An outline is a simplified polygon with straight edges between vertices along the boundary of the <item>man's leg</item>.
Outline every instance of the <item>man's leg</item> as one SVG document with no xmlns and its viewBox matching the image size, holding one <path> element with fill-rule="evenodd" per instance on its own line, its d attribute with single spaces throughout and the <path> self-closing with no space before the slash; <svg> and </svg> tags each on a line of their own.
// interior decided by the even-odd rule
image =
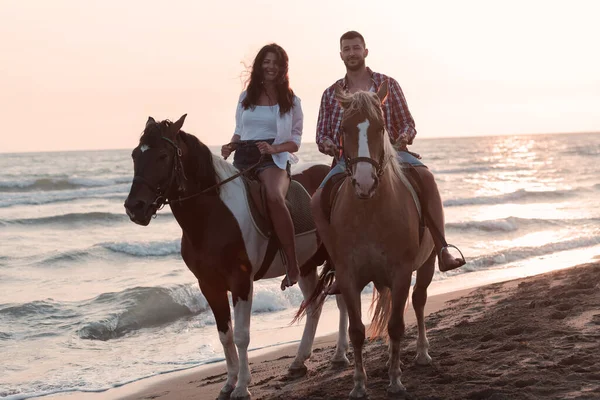
<svg viewBox="0 0 600 400">
<path fill-rule="evenodd" d="M 426 222 L 431 232 L 436 228 L 445 239 L 445 221 L 441 197 L 433 175 L 427 167 L 420 166 L 415 168 L 418 172 L 422 182 L 425 199 L 431 220 L 426 219 Z M 465 264 L 463 258 L 456 258 L 450 254 L 449 250 L 444 245 L 438 236 L 432 232 L 435 248 L 438 255 L 441 253 L 441 258 L 438 263 L 440 271 L 444 272 L 455 269 Z M 429 226 L 431 223 L 435 226 Z"/>
<path fill-rule="evenodd" d="M 327 251 L 331 254 L 332 245 L 331 230 L 330 223 L 321 205 L 323 188 L 327 182 L 333 175 L 344 172 L 345 168 L 343 164 L 337 163 L 332 169 L 312 196 L 311 201 L 311 208 L 313 219 L 319 235 Z M 326 290 L 326 294 L 339 294 L 335 280 L 332 285 Z"/>
<path fill-rule="evenodd" d="M 320 187 L 314 194 L 311 200 L 311 207 L 313 219 L 319 235 L 323 243 L 329 254 L 331 254 L 332 243 L 331 240 L 330 224 L 321 205 L 322 191 L 324 190 Z M 339 290 L 337 287 L 337 283 L 335 280 L 329 287 L 325 289 L 325 294 L 339 294 Z"/>
</svg>

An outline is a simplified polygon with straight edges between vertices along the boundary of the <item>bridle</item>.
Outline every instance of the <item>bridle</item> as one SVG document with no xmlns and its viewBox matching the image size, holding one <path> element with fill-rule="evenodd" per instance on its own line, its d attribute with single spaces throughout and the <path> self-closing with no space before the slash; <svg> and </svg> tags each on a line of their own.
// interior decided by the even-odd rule
<svg viewBox="0 0 600 400">
<path fill-rule="evenodd" d="M 370 157 L 359 156 L 351 158 L 347 156 L 347 152 L 345 150 L 343 136 L 344 138 L 345 131 L 343 127 L 340 128 L 342 134 L 341 134 L 340 138 L 341 145 L 339 148 L 341 153 L 339 157 L 335 157 L 339 160 L 339 158 L 343 157 L 346 167 L 345 172 L 348 177 L 352 176 L 352 166 L 360 162 L 365 162 L 369 163 L 374 166 L 376 171 L 376 175 L 378 179 L 383 175 L 385 167 L 386 167 L 389 157 L 385 157 L 385 153 L 383 150 L 378 161 Z"/>
<path fill-rule="evenodd" d="M 164 205 L 170 203 L 167 197 L 167 193 L 175 181 L 177 181 L 177 192 L 181 192 L 185 190 L 183 184 L 186 179 L 187 181 L 183 167 L 182 156 L 182 150 L 170 139 L 163 136 L 160 138 L 166 141 L 175 149 L 175 153 L 172 165 L 166 185 L 162 186 L 159 184 L 155 186 L 146 180 L 143 176 L 135 175 L 133 179 L 133 183 L 139 183 L 148 187 L 156 196 L 151 205 L 155 207 L 159 211 Z"/>
<path fill-rule="evenodd" d="M 180 194 L 185 193 L 186 189 L 184 183 L 187 179 L 183 165 L 181 148 L 173 141 L 167 137 L 161 136 L 161 139 L 165 140 L 174 148 L 175 152 L 172 165 L 167 184 L 163 186 L 159 185 L 155 186 L 150 183 L 143 177 L 139 175 L 135 175 L 133 179 L 133 183 L 139 183 L 148 187 L 156 196 L 151 205 L 155 207 L 156 211 L 161 210 L 166 204 L 176 204 L 197 197 L 204 195 L 245 174 L 252 170 L 262 162 L 262 155 L 260 160 L 251 166 L 228 178 L 196 193 L 184 197 L 180 196 L 174 199 L 168 197 L 167 193 L 174 183 L 177 182 L 177 189 L 176 193 Z"/>
</svg>

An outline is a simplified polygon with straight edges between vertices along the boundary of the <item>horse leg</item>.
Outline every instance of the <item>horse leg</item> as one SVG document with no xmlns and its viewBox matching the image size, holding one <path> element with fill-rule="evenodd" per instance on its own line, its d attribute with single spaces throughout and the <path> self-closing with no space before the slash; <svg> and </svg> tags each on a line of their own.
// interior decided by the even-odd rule
<svg viewBox="0 0 600 400">
<path fill-rule="evenodd" d="M 343 297 L 346 304 L 349 318 L 349 335 L 354 351 L 355 364 L 354 379 L 354 387 L 350 394 L 350 398 L 354 399 L 367 398 L 366 387 L 366 372 L 363 363 L 363 354 L 362 352 L 365 339 L 365 327 L 362 321 L 360 291 L 356 288 L 350 286 L 345 282 L 345 278 L 338 280 Z"/>
<path fill-rule="evenodd" d="M 390 338 L 389 351 L 389 372 L 390 383 L 387 390 L 389 394 L 394 395 L 405 392 L 405 388 L 401 382 L 400 353 L 400 342 L 404 335 L 405 330 L 404 313 L 407 300 L 410 288 L 412 273 L 410 269 L 403 268 L 399 265 L 394 280 L 392 290 L 392 307 L 391 316 L 388 325 L 388 333 Z"/>
<path fill-rule="evenodd" d="M 239 357 L 239 372 L 237 385 L 231 394 L 231 399 L 239 400 L 252 398 L 248 390 L 248 386 L 251 381 L 251 376 L 248 357 L 248 349 L 250 338 L 250 321 L 253 296 L 253 282 L 250 280 L 248 294 L 246 299 L 238 297 L 236 293 L 232 293 L 232 297 L 234 302 L 234 341 L 238 351 Z"/>
<path fill-rule="evenodd" d="M 305 376 L 307 369 L 305 362 L 311 355 L 315 336 L 318 323 L 322 309 L 322 307 L 317 307 L 315 303 L 308 306 L 306 313 L 306 320 L 302 338 L 299 346 L 297 355 L 295 359 L 288 369 L 289 374 L 294 377 Z M 315 267 L 308 275 L 300 278 L 299 285 L 305 301 L 309 300 L 317 285 L 317 271 Z"/>
<path fill-rule="evenodd" d="M 332 367 L 337 368 L 346 368 L 350 363 L 347 357 L 348 347 L 349 347 L 348 336 L 348 311 L 345 303 L 341 295 L 336 295 L 336 300 L 339 312 L 339 320 L 338 339 L 335 353 L 331 361 Z"/>
<path fill-rule="evenodd" d="M 239 364 L 238 355 L 234 344 L 229 303 L 226 290 L 216 290 L 213 285 L 200 283 L 201 289 L 215 317 L 217 328 L 219 333 L 219 337 L 223 347 L 227 368 L 227 381 L 219 393 L 218 400 L 225 400 L 230 398 L 230 395 L 233 391 L 237 382 L 238 376 Z"/>
<path fill-rule="evenodd" d="M 417 350 L 417 354 L 415 360 L 416 364 L 421 365 L 429 365 L 432 360 L 428 353 L 429 343 L 427 337 L 424 319 L 424 309 L 427 298 L 427 288 L 431 282 L 432 278 L 434 274 L 436 253 L 432 252 L 430 258 L 417 270 L 416 281 L 413 291 L 412 298 L 413 306 L 416 316 L 418 329 Z"/>
</svg>

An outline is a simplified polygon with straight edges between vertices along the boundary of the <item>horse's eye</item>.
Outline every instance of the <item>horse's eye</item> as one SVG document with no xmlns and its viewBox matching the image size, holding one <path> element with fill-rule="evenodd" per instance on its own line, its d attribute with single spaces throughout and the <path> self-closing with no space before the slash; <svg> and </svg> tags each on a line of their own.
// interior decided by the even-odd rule
<svg viewBox="0 0 600 400">
<path fill-rule="evenodd" d="M 160 161 L 165 161 L 167 158 L 168 157 L 166 153 L 164 153 L 160 155 L 159 158 Z"/>
</svg>

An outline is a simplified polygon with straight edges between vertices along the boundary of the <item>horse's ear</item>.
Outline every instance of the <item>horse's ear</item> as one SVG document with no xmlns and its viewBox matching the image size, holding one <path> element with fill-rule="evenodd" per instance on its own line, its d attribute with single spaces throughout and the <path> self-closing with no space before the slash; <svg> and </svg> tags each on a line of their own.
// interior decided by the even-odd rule
<svg viewBox="0 0 600 400">
<path fill-rule="evenodd" d="M 341 106 L 345 109 L 349 106 L 351 102 L 344 90 L 342 86 L 338 84 L 338 85 L 335 86 L 334 92 L 334 96 L 335 98 Z"/>
<path fill-rule="evenodd" d="M 377 95 L 380 100 L 382 104 L 386 101 L 388 94 L 389 85 L 389 81 L 386 79 L 379 87 L 377 93 Z"/>
<path fill-rule="evenodd" d="M 146 124 L 146 127 L 151 124 L 155 124 L 156 122 L 153 117 L 149 116 Z"/>
<path fill-rule="evenodd" d="M 182 127 L 184 122 L 187 115 L 188 114 L 185 114 L 178 119 L 173 125 L 172 123 L 172 133 L 175 134 L 179 133 Z"/>
</svg>

